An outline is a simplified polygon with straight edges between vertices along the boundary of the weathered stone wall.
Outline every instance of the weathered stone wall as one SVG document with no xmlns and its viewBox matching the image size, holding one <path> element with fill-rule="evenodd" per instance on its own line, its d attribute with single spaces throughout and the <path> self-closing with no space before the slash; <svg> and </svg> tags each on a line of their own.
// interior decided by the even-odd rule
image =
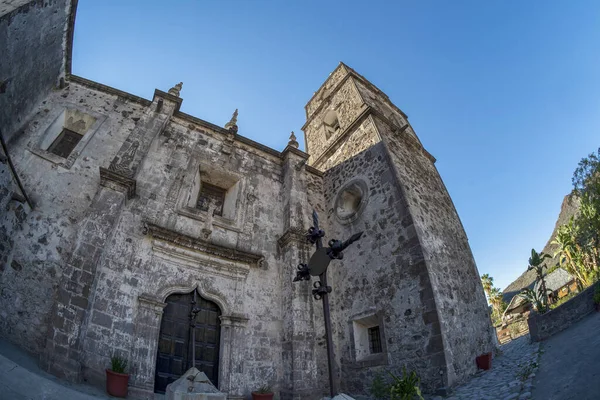
<svg viewBox="0 0 600 400">
<path fill-rule="evenodd" d="M 0 0 L 0 17 L 1 17 L 28 3 L 32 1 L 33 0 Z"/>
<path fill-rule="evenodd" d="M 529 327 L 530 336 L 533 341 L 542 341 L 566 329 L 589 314 L 595 311 L 595 307 L 593 299 L 595 291 L 600 287 L 600 282 L 595 283 L 568 301 L 556 308 L 544 314 L 540 314 L 532 312 L 527 322 Z"/>
<path fill-rule="evenodd" d="M 283 290 L 282 279 L 288 284 L 295 273 L 297 263 L 308 260 L 307 246 L 295 244 L 304 249 L 285 258 L 276 241 L 284 234 L 285 221 L 302 201 L 302 213 L 296 224 L 306 229 L 312 207 L 323 210 L 322 178 L 315 172 L 308 172 L 299 163 L 289 167 L 304 183 L 303 200 L 296 190 L 293 201 L 284 203 L 282 159 L 277 152 L 266 152 L 231 137 L 222 130 L 183 115 L 174 117 L 152 141 L 134 174 L 137 195 L 123 204 L 123 194 L 101 186 L 98 168 L 111 165 L 142 118 L 156 105 L 96 84 L 89 84 L 78 78 L 62 91 L 54 92 L 44 100 L 12 146 L 25 186 L 33 189 L 31 195 L 37 207 L 25 222 L 25 230 L 15 238 L 14 266 L 23 265 L 2 275 L 2 307 L 8 317 L 3 322 L 1 334 L 33 352 L 40 353 L 45 346 L 51 349 L 42 362 L 53 373 L 75 380 L 81 367 L 85 380 L 100 383 L 110 356 L 118 352 L 130 361 L 133 390 L 152 391 L 160 317 L 167 295 L 197 289 L 220 306 L 224 315 L 222 340 L 229 344 L 221 348 L 225 375 L 219 385 L 233 394 L 243 395 L 266 383 L 283 390 L 285 381 L 282 358 L 285 313 L 284 298 L 297 297 L 306 322 L 315 319 L 316 335 L 323 335 L 319 305 L 310 296 L 310 287 L 298 286 L 290 291 Z M 55 162 L 39 148 L 49 127 L 67 106 L 92 114 L 103 121 L 69 166 Z M 199 170 L 212 180 L 234 182 L 239 186 L 232 216 L 207 218 L 207 214 L 189 209 L 190 188 Z M 213 255 L 202 255 L 152 236 L 143 229 L 145 224 L 159 226 L 178 235 L 202 239 L 217 246 L 264 256 L 264 262 L 238 263 Z M 324 372 L 324 341 L 310 341 L 306 335 L 299 353 L 311 353 L 313 373 L 294 378 L 309 386 L 306 392 L 320 397 Z M 313 322 L 296 323 L 314 336 Z M 302 360 L 293 359 L 294 369 L 308 366 Z"/>
<path fill-rule="evenodd" d="M 39 1 L 4 0 L 0 2 L 0 85 L 0 133 L 7 142 L 15 136 L 15 132 L 24 124 L 33 108 L 48 94 L 63 72 L 64 53 L 63 44 L 68 16 L 69 1 L 62 0 L 47 2 Z M 21 194 L 3 156 L 3 160 L 0 166 L 0 208 L 2 215 L 0 222 L 0 311 L 0 333 L 14 340 L 26 342 L 22 336 L 26 331 L 31 332 L 34 328 L 28 327 L 28 317 L 38 311 L 28 309 L 33 283 L 43 278 L 23 267 L 20 260 L 13 259 L 13 245 L 29 210 L 29 206 L 12 200 L 14 192 Z M 41 282 L 37 296 L 47 295 L 47 282 Z M 41 320 L 36 316 L 33 321 L 40 326 Z M 28 350 L 37 345 L 27 345 Z"/>
<path fill-rule="evenodd" d="M 364 118 L 360 124 L 342 141 L 335 147 L 335 151 L 322 160 L 319 164 L 320 166 L 325 171 L 337 165 L 342 163 L 353 156 L 362 152 L 370 148 L 379 142 L 380 140 L 378 133 L 371 118 Z"/>
<path fill-rule="evenodd" d="M 442 181 L 432 161 L 413 137 L 405 132 L 398 134 L 387 124 L 376 118 L 376 122 L 392 160 L 394 171 L 404 191 L 407 201 L 424 254 L 429 276 L 432 283 L 434 296 L 442 331 L 445 355 L 448 363 L 447 384 L 454 385 L 476 372 L 475 356 L 491 351 L 493 334 L 488 309 L 476 266 L 470 250 L 467 238 L 457 213 Z"/>
<path fill-rule="evenodd" d="M 403 112 L 393 105 L 388 97 L 375 86 L 357 77 L 354 82 L 364 102 L 375 111 L 382 115 L 389 120 L 389 122 L 395 125 L 396 129 L 400 129 L 406 126 L 407 128 L 403 130 L 420 142 L 417 136 L 410 126 L 408 126 L 408 119 Z"/>
<path fill-rule="evenodd" d="M 434 390 L 439 379 L 438 372 L 445 364 L 439 325 L 432 297 L 432 290 L 413 222 L 405 200 L 393 173 L 383 144 L 379 143 L 349 158 L 325 172 L 326 199 L 329 209 L 334 211 L 329 217 L 330 231 L 327 238 L 347 239 L 353 233 L 364 231 L 363 238 L 346 251 L 344 260 L 332 262 L 330 269 L 331 282 L 334 289 L 332 293 L 334 324 L 343 390 L 355 396 L 368 396 L 371 383 L 376 373 L 386 371 L 400 372 L 403 365 L 416 370 L 422 378 L 424 388 Z M 352 321 L 373 314 L 382 322 L 384 353 L 377 359 L 358 360 L 355 352 Z M 347 183 L 357 179 L 365 181 L 367 189 L 364 208 L 353 222 L 343 225 L 336 216 L 334 202 L 341 188 Z M 369 136 L 376 134 L 374 125 L 371 120 Z M 357 139 L 366 141 L 369 137 L 361 137 Z"/>
<path fill-rule="evenodd" d="M 99 183 L 98 168 L 112 158 L 139 117 L 142 108 L 139 104 L 117 96 L 90 89 L 72 82 L 66 89 L 52 92 L 34 111 L 31 118 L 26 124 L 22 134 L 11 143 L 10 152 L 21 179 L 35 207 L 23 222 L 22 228 L 12 235 L 15 245 L 4 266 L 12 264 L 13 268 L 4 268 L 0 281 L 0 308 L 6 314 L 0 324 L 0 334 L 35 354 L 44 349 L 48 326 L 53 326 L 49 312 L 60 293 L 59 288 L 70 276 L 64 276 L 64 268 L 74 248 L 80 239 L 77 234 L 82 219 L 94 197 Z M 46 130 L 66 107 L 75 107 L 86 112 L 96 112 L 107 117 L 90 138 L 88 144 L 78 156 L 71 168 L 67 169 L 31 152 L 44 137 Z M 3 218 L 3 226 L 10 220 Z"/>
<path fill-rule="evenodd" d="M 157 90 L 152 102 L 73 76 L 67 89 L 52 92 L 43 99 L 11 146 L 17 168 L 36 207 L 29 215 L 17 211 L 18 204 L 7 200 L 8 177 L 0 178 L 0 206 L 15 207 L 3 226 L 15 231 L 13 249 L 4 262 L 0 284 L 1 334 L 34 353 L 44 350 L 43 365 L 54 374 L 74 380 L 82 377 L 100 384 L 111 355 L 120 354 L 129 361 L 133 394 L 152 393 L 162 309 L 169 294 L 196 291 L 221 307 L 220 389 L 239 399 L 263 384 L 270 384 L 285 399 L 319 399 L 328 385 L 322 305 L 312 298 L 310 282 L 291 283 L 298 263 L 307 262 L 312 250 L 303 237 L 313 208 L 318 211 L 328 238 L 344 239 L 361 230 L 366 234 L 346 252 L 346 259 L 331 263 L 333 331 L 342 390 L 358 396 L 367 396 L 374 374 L 385 369 L 398 372 L 405 365 L 419 373 L 427 391 L 438 387 L 440 368 L 446 372 L 451 385 L 474 371 L 474 357 L 490 349 L 491 329 L 479 278 L 460 221 L 432 162 L 408 127 L 389 126 L 377 116 L 392 111 L 392 121 L 406 122 L 402 113 L 382 101 L 372 101 L 369 106 L 390 108 L 370 114 L 356 76 L 346 77 L 348 70 L 342 64 L 307 107 L 309 148 L 315 150 L 308 162 L 325 170 L 324 174 L 305 164 L 309 156 L 290 146 L 280 154 L 227 130 L 177 111 L 182 98 Z M 93 116 L 93 128 L 67 160 L 58 160 L 44 149 L 51 127 L 67 107 Z M 353 323 L 364 318 L 378 320 L 384 340 L 382 354 L 357 360 Z M 200 181 L 228 188 L 223 215 L 210 215 L 195 206 Z M 338 114 L 341 130 L 328 142 L 320 128 L 324 113 L 333 106 Z M 362 193 L 362 202 L 336 201 L 349 183 Z M 353 214 L 344 208 L 358 207 Z"/>
<path fill-rule="evenodd" d="M 346 66 L 340 63 L 336 69 L 332 72 L 328 78 L 314 94 L 305 107 L 307 121 L 310 120 L 316 110 L 324 104 L 328 102 L 328 98 L 333 92 L 341 81 L 345 78 L 348 73 Z"/>
<path fill-rule="evenodd" d="M 282 352 L 283 313 L 291 311 L 281 309 L 284 293 L 280 290 L 282 277 L 290 280 L 293 273 L 280 257 L 277 240 L 283 233 L 283 222 L 287 217 L 282 200 L 283 177 L 280 158 L 256 150 L 239 142 L 230 142 L 224 133 L 175 116 L 161 134 L 154 139 L 137 175 L 137 197 L 128 202 L 121 213 L 114 235 L 105 249 L 93 292 L 94 296 L 84 338 L 84 375 L 91 380 L 99 380 L 112 352 L 117 350 L 132 361 L 134 386 L 151 390 L 156 352 L 156 337 L 139 338 L 135 335 L 140 307 L 140 296 L 161 294 L 157 301 L 164 301 L 167 293 L 191 290 L 196 284 L 207 298 L 215 300 L 221 307 L 224 316 L 240 316 L 247 321 L 237 328 L 240 332 L 226 355 L 227 381 L 220 382 L 221 389 L 241 396 L 268 382 L 278 390 L 283 379 Z M 196 212 L 185 206 L 191 183 L 199 168 L 208 177 L 215 176 L 222 181 L 235 180 L 239 186 L 234 215 L 229 218 L 214 216 L 211 223 L 205 212 Z M 222 247 L 264 256 L 264 263 L 249 266 L 233 265 L 214 255 L 201 255 L 192 251 L 181 252 L 178 247 L 152 239 L 143 233 L 144 222 L 154 224 L 181 235 L 198 238 Z M 134 355 L 138 346 L 146 347 L 147 353 Z M 211 231 L 208 237 L 204 236 L 205 229 Z"/>
<path fill-rule="evenodd" d="M 316 386 L 321 389 L 321 397 L 329 394 L 327 389 L 329 386 L 327 356 L 325 329 L 322 302 L 315 300 L 310 294 L 306 300 L 311 308 L 312 317 L 313 321 L 312 325 L 314 334 L 313 346 L 316 357 L 316 371 L 317 375 Z M 309 172 L 306 176 L 306 182 L 309 217 L 304 230 L 305 232 L 312 224 L 312 209 L 318 212 L 320 220 L 320 227 L 325 230 L 327 237 L 330 237 L 330 228 L 327 216 L 329 212 L 325 198 L 325 191 L 329 189 L 325 187 L 323 174 L 317 175 Z M 302 262 L 307 263 L 314 250 L 314 246 L 310 246 L 309 250 Z M 319 278 L 313 277 L 309 286 L 309 294 L 313 288 L 312 283 Z M 291 264 L 294 268 L 298 264 Z"/>
<path fill-rule="evenodd" d="M 31 2 L 15 1 L 3 1 L 0 7 L 1 16 L 0 21 L 0 65 L 0 129 L 7 141 L 11 139 L 26 120 L 31 111 L 46 97 L 53 87 L 58 85 L 60 77 L 64 75 L 65 45 L 67 24 L 69 19 L 70 0 L 36 0 Z"/>
<path fill-rule="evenodd" d="M 335 92 L 329 94 L 324 103 L 311 117 L 312 118 L 305 127 L 306 136 L 308 145 L 307 146 L 310 155 L 309 164 L 317 168 L 323 170 L 327 169 L 331 164 L 326 165 L 335 148 L 343 144 L 346 139 L 344 136 L 350 132 L 351 125 L 356 122 L 363 109 L 362 107 L 364 103 L 352 79 L 346 79 Z M 334 110 L 337 114 L 340 127 L 339 131 L 327 138 L 323 125 L 323 121 L 326 115 L 330 110 Z M 340 154 L 352 154 L 344 152 Z"/>
<path fill-rule="evenodd" d="M 421 275 L 415 274 L 409 278 L 412 284 L 419 280 L 419 302 L 413 302 L 414 307 L 426 323 L 438 328 L 413 336 L 416 342 L 398 348 L 394 354 L 405 362 L 412 361 L 430 391 L 439 383 L 439 370 L 443 369 L 445 384 L 454 385 L 476 371 L 475 356 L 491 350 L 493 333 L 479 276 L 462 225 L 450 198 L 433 163 L 433 157 L 426 152 L 408 122 L 405 115 L 390 102 L 386 95 L 349 68 L 343 68 L 351 76 L 338 85 L 333 80 L 323 86 L 335 88 L 333 92 L 320 91 L 307 106 L 311 120 L 305 125 L 311 164 L 326 171 L 325 187 L 340 189 L 341 182 L 334 185 L 329 179 L 331 172 L 354 164 L 352 160 L 359 154 L 371 154 L 374 148 L 380 148 L 397 188 L 403 197 L 400 215 L 405 213 L 411 217 L 407 227 L 416 247 L 409 254 L 415 258 L 408 263 L 419 264 Z M 341 132 L 329 141 L 320 125 L 329 107 L 335 109 L 337 104 L 345 104 L 340 115 Z M 395 236 L 385 232 L 377 232 L 379 240 L 406 240 L 402 231 Z M 369 280 L 365 280 L 362 285 L 356 281 L 348 285 L 349 293 L 355 293 L 358 287 L 364 287 Z M 376 204 L 374 209 L 382 213 L 388 212 L 390 205 Z M 330 198 L 327 207 L 331 215 L 338 211 Z M 367 388 L 355 387 L 351 393 L 365 393 Z M 341 282 L 352 281 L 352 275 L 338 278 Z M 360 168 L 368 168 L 369 164 L 363 161 Z M 421 339 L 430 342 L 421 347 Z M 367 187 L 379 183 L 368 181 Z M 403 254 L 396 248 L 392 254 Z M 344 304 L 340 309 L 347 309 L 348 305 Z M 350 378 L 353 383 L 361 380 Z M 385 257 L 383 251 L 378 257 Z"/>
<path fill-rule="evenodd" d="M 2 215 L 0 222 L 0 283 L 7 268 L 11 267 L 14 271 L 19 271 L 23 268 L 18 262 L 12 263 L 11 259 L 14 242 L 15 231 L 19 229 L 29 210 L 28 204 L 16 199 L 12 196 L 15 194 L 21 194 L 8 163 L 6 156 L 0 148 L 0 208 Z M 4 321 L 9 321 L 8 310 L 5 309 L 0 311 L 1 318 L 0 327 Z M 0 299 L 9 295 L 7 291 L 0 291 Z M 7 271 L 6 274 L 10 274 L 15 272 Z"/>
</svg>

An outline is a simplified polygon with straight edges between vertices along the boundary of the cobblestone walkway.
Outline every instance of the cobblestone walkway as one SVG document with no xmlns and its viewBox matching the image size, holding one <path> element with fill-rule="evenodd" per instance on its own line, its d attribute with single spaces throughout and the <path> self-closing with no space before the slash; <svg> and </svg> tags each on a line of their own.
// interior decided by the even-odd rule
<svg viewBox="0 0 600 400">
<path fill-rule="evenodd" d="M 454 389 L 451 395 L 443 400 L 496 400 L 531 399 L 532 382 L 537 366 L 539 354 L 539 343 L 530 344 L 529 334 L 500 346 L 501 354 L 493 359 L 492 368 L 487 371 L 481 371 L 477 374 L 467 383 Z M 432 400 L 442 400 L 442 397 L 433 397 Z"/>
</svg>

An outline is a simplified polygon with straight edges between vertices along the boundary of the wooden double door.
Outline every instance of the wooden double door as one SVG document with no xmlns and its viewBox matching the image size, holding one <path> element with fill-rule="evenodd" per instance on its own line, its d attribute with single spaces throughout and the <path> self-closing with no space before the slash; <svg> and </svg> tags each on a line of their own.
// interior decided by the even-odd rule
<svg viewBox="0 0 600 400">
<path fill-rule="evenodd" d="M 202 298 L 197 291 L 186 294 L 173 294 L 167 298 L 160 329 L 155 377 L 155 393 L 165 393 L 166 386 L 180 377 L 192 366 L 192 361 L 195 356 L 195 367 L 206 374 L 212 383 L 218 388 L 219 347 L 220 331 L 220 309 L 215 303 Z"/>
</svg>

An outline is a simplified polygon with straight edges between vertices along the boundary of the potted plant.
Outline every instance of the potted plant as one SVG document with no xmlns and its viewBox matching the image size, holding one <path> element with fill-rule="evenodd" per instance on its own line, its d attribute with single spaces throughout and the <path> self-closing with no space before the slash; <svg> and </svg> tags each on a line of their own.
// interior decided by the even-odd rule
<svg viewBox="0 0 600 400">
<path fill-rule="evenodd" d="M 124 398 L 127 397 L 129 374 L 125 373 L 127 365 L 127 361 L 119 356 L 116 355 L 111 358 L 111 367 L 106 369 L 106 388 L 108 393 L 112 396 Z"/>
<path fill-rule="evenodd" d="M 492 362 L 492 353 L 490 352 L 476 357 L 476 362 L 477 366 L 479 369 L 488 370 L 491 368 Z"/>
<path fill-rule="evenodd" d="M 600 286 L 597 286 L 595 290 L 595 292 L 593 298 L 595 304 L 595 308 L 597 312 L 600 312 Z"/>
<path fill-rule="evenodd" d="M 252 399 L 255 400 L 272 400 L 274 396 L 274 394 L 271 389 L 269 385 L 264 385 L 257 390 L 252 392 Z"/>
</svg>

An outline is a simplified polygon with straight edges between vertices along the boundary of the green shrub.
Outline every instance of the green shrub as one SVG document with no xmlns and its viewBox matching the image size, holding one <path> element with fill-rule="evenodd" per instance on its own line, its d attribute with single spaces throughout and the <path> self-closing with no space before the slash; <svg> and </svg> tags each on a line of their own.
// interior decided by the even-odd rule
<svg viewBox="0 0 600 400">
<path fill-rule="evenodd" d="M 111 366 L 110 370 L 117 373 L 125 373 L 125 371 L 127 367 L 127 360 L 117 355 L 111 357 Z"/>
<path fill-rule="evenodd" d="M 373 396 L 376 400 L 381 400 L 388 399 L 389 397 L 390 385 L 386 382 L 381 373 L 378 373 L 373 380 L 370 391 Z"/>
<path fill-rule="evenodd" d="M 406 368 L 403 368 L 402 376 L 399 377 L 388 371 L 389 376 L 393 379 L 388 384 L 381 374 L 377 374 L 373 380 L 371 387 L 371 393 L 376 400 L 406 400 L 423 399 L 420 388 L 420 379 L 415 371 L 407 372 Z"/>
<path fill-rule="evenodd" d="M 419 386 L 420 382 L 420 379 L 414 370 L 407 374 L 406 368 L 403 369 L 402 378 L 398 377 L 390 373 L 393 379 L 390 389 L 390 400 L 412 400 L 416 397 L 423 400 Z"/>
</svg>

